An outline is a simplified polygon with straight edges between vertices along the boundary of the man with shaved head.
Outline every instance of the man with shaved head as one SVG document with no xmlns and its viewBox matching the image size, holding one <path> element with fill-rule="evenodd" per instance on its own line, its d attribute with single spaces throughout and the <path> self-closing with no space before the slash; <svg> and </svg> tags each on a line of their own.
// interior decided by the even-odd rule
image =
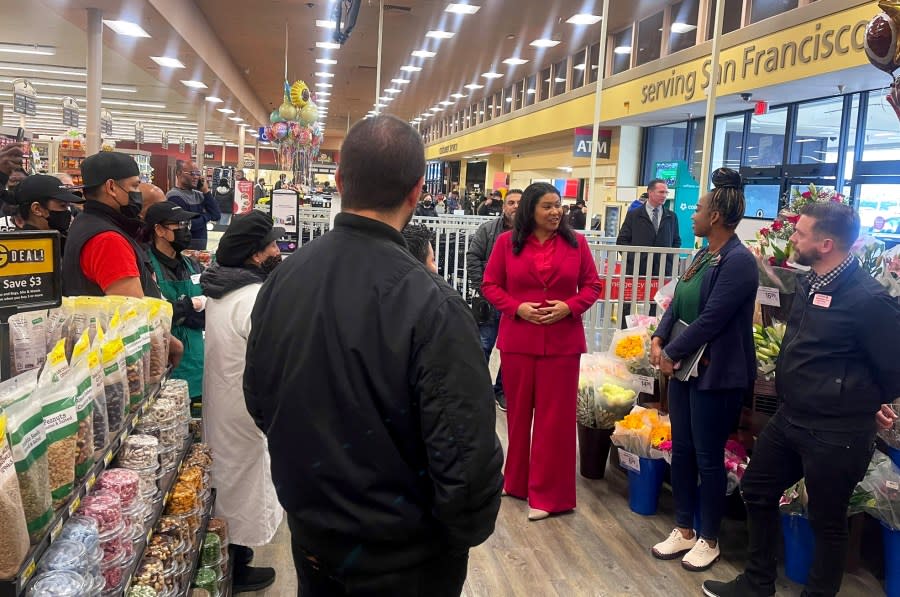
<svg viewBox="0 0 900 597">
<path fill-rule="evenodd" d="M 152 205 L 165 201 L 166 197 L 162 189 L 152 183 L 142 182 L 139 187 L 139 189 L 143 196 L 143 207 L 140 214 L 140 219 L 145 220 L 147 211 Z"/>
</svg>

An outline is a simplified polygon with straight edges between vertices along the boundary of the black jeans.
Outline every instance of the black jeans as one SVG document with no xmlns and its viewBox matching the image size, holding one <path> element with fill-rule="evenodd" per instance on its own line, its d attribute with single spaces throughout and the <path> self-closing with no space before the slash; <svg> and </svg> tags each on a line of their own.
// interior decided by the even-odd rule
<svg viewBox="0 0 900 597">
<path fill-rule="evenodd" d="M 669 411 L 672 428 L 672 460 L 671 467 L 672 485 L 676 508 L 676 525 L 681 528 L 692 529 L 698 498 L 701 510 L 701 524 L 700 535 L 705 539 L 717 541 L 725 507 L 727 481 L 724 463 L 724 450 L 726 442 L 738 419 L 742 406 L 743 390 L 700 391 L 696 388 L 697 382 L 695 378 L 686 383 L 672 378 L 669 383 Z M 700 486 L 696 485 L 699 474 Z"/>
<path fill-rule="evenodd" d="M 784 491 L 804 477 L 809 499 L 808 510 L 809 520 L 815 536 L 814 558 L 807 585 L 807 594 L 811 596 L 835 596 L 840 589 L 845 564 L 848 541 L 847 512 L 852 491 L 864 476 L 874 449 L 874 413 L 872 429 L 837 431 L 825 431 L 796 426 L 779 411 L 771 420 L 760 435 L 741 485 L 742 495 L 747 507 L 749 532 L 749 557 L 745 575 L 751 584 L 766 592 L 775 593 L 776 567 L 775 549 L 780 540 L 778 502 Z"/>
<path fill-rule="evenodd" d="M 479 324 L 479 332 L 482 349 L 489 365 L 492 352 L 495 346 L 499 331 L 500 313 L 493 309 L 493 315 L 492 319 L 489 323 Z M 498 369 L 498 371 L 494 385 L 494 391 L 495 395 L 503 392 L 502 379 L 502 369 Z"/>
</svg>

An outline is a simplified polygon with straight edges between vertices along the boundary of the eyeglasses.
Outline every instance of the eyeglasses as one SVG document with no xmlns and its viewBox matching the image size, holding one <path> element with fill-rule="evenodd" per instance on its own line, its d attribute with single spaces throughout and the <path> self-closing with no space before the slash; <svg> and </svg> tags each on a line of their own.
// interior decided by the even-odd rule
<svg viewBox="0 0 900 597">
<path fill-rule="evenodd" d="M 179 222 L 177 223 L 168 223 L 164 224 L 168 229 L 173 231 L 183 229 L 189 229 L 190 226 L 188 222 Z"/>
<path fill-rule="evenodd" d="M 195 171 L 190 171 L 187 173 L 193 176 L 199 176 L 203 173 L 200 171 L 194 170 Z"/>
</svg>

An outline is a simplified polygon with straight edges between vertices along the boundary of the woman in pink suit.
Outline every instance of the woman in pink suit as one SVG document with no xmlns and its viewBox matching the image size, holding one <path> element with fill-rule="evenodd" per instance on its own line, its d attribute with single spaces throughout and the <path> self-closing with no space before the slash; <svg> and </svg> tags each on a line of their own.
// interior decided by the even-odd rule
<svg viewBox="0 0 900 597">
<path fill-rule="evenodd" d="M 502 313 L 498 341 L 503 371 L 503 384 L 508 403 L 508 446 L 505 470 L 505 494 L 529 501 L 529 520 L 541 520 L 552 514 L 575 509 L 576 407 L 580 355 L 586 352 L 586 341 L 581 317 L 597 300 L 601 287 L 594 261 L 585 238 L 571 229 L 563 215 L 559 193 L 554 186 L 536 182 L 524 190 L 515 218 L 513 230 L 499 236 L 485 270 L 482 289 L 484 296 Z"/>
</svg>

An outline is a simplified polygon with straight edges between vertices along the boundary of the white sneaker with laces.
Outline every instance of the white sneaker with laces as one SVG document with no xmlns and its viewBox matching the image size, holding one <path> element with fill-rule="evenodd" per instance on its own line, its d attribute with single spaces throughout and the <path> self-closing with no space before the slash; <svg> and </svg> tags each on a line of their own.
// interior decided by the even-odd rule
<svg viewBox="0 0 900 597">
<path fill-rule="evenodd" d="M 700 538 L 692 549 L 686 554 L 682 560 L 682 566 L 686 569 L 692 571 L 702 571 L 711 567 L 720 558 L 720 552 L 718 544 L 714 547 L 710 546 L 705 539 Z"/>
<path fill-rule="evenodd" d="M 662 542 L 656 544 L 651 551 L 653 556 L 658 559 L 667 560 L 674 559 L 693 549 L 697 541 L 696 533 L 691 539 L 685 539 L 680 530 L 676 528 L 672 531 L 667 539 Z"/>
</svg>

